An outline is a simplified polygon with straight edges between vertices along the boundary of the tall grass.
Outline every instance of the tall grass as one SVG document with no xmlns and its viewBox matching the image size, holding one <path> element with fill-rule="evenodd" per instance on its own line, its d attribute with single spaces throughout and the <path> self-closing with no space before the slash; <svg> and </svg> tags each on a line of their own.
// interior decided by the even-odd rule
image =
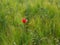
<svg viewBox="0 0 60 45">
<path fill-rule="evenodd" d="M 60 0 L 0 0 L 0 45 L 60 45 Z M 21 20 L 24 18 L 27 18 L 28 20 L 29 21 L 25 24 L 23 24 Z"/>
</svg>

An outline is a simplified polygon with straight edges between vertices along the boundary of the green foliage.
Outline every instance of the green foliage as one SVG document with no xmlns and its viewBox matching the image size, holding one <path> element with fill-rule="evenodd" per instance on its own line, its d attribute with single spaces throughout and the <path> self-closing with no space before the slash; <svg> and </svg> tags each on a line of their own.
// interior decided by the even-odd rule
<svg viewBox="0 0 60 45">
<path fill-rule="evenodd" d="M 0 0 L 0 45 L 60 45 L 60 2 L 59 4 L 60 1 L 58 0 Z M 29 21 L 25 24 L 22 23 L 22 19 L 25 18 L 29 19 L 27 20 Z"/>
</svg>

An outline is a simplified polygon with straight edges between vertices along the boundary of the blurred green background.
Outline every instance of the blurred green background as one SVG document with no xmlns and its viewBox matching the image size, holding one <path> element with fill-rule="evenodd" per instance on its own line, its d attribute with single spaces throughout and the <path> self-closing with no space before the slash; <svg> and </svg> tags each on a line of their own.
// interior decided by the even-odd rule
<svg viewBox="0 0 60 45">
<path fill-rule="evenodd" d="M 0 45 L 60 45 L 60 0 L 0 0 Z M 22 23 L 22 19 L 25 18 L 29 19 L 27 20 L 29 21 L 25 24 Z"/>
</svg>

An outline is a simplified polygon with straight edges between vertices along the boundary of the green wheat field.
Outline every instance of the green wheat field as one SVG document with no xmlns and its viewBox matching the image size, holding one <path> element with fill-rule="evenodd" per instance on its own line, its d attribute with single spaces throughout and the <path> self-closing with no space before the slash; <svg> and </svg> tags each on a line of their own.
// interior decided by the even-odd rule
<svg viewBox="0 0 60 45">
<path fill-rule="evenodd" d="M 0 45 L 60 45 L 60 0 L 0 0 Z M 28 22 L 24 24 L 22 21 L 23 18 L 25 18 L 29 21 Z"/>
</svg>

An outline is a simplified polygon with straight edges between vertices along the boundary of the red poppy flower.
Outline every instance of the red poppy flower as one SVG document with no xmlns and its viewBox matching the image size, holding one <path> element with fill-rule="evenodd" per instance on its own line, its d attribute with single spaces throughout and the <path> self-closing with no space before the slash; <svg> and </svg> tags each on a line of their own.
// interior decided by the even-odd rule
<svg viewBox="0 0 60 45">
<path fill-rule="evenodd" d="M 23 23 L 27 23 L 28 20 L 25 18 L 23 18 L 22 21 Z"/>
</svg>

